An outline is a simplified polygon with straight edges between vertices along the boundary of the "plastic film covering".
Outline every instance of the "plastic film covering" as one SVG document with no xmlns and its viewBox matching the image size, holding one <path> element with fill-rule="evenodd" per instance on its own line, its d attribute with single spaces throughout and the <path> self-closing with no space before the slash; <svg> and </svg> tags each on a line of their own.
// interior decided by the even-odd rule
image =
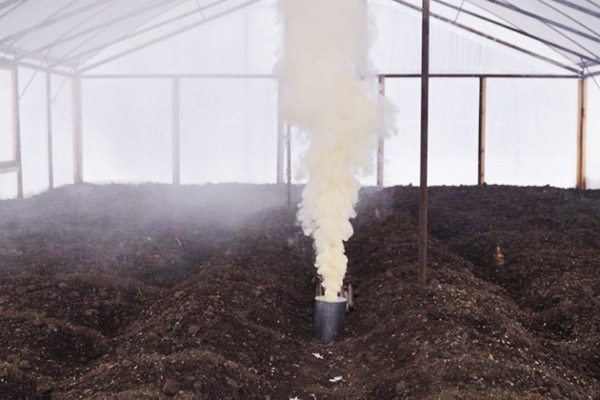
<svg viewBox="0 0 600 400">
<path fill-rule="evenodd" d="M 12 118 L 12 101 L 11 96 L 12 76 L 11 71 L 0 68 L 0 162 L 12 160 L 13 156 L 13 141 Z"/>
<path fill-rule="evenodd" d="M 489 79 L 488 86 L 486 148 L 486 182 L 492 184 L 529 185 L 541 186 L 548 185 L 559 187 L 574 187 L 576 174 L 577 142 L 577 80 L 553 80 L 551 85 L 545 80 Z"/>
</svg>

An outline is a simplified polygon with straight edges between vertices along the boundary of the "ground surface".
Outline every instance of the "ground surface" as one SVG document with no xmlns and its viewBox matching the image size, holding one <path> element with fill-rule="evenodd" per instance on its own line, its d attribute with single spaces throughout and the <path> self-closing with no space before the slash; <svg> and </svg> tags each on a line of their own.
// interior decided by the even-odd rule
<svg viewBox="0 0 600 400">
<path fill-rule="evenodd" d="M 327 346 L 311 339 L 311 318 L 315 276 L 311 244 L 294 224 L 294 209 L 283 206 L 284 188 L 233 185 L 177 188 L 156 185 L 96 187 L 87 185 L 59 189 L 26 201 L 0 202 L 0 399 L 28 399 L 136 399 L 378 399 L 504 399 L 600 399 L 600 192 L 581 193 L 548 188 L 472 187 L 431 189 L 430 285 L 424 288 L 416 283 L 416 210 L 418 192 L 413 187 L 364 192 L 348 252 L 351 262 L 348 279 L 356 288 L 356 308 L 348 314 L 344 340 Z"/>
</svg>

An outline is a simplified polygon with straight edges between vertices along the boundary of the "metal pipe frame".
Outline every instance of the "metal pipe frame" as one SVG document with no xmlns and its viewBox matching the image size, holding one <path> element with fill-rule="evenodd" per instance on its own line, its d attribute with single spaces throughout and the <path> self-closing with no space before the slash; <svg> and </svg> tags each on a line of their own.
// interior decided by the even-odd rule
<svg viewBox="0 0 600 400">
<path fill-rule="evenodd" d="M 53 74 L 62 76 L 67 77 L 72 77 L 73 73 L 68 72 L 55 69 L 55 68 L 46 67 L 39 65 L 22 61 L 23 60 L 17 60 L 4 58 L 0 57 L 0 67 L 4 66 L 5 67 L 10 69 L 20 67 L 22 67 L 44 72 L 49 72 Z"/>
<path fill-rule="evenodd" d="M 18 68 L 16 67 L 12 69 L 12 115 L 13 139 L 13 160 L 16 164 L 17 170 L 17 191 L 19 200 L 23 198 L 23 176 L 22 169 L 21 138 L 20 115 L 19 83 L 19 75 Z"/>
<path fill-rule="evenodd" d="M 115 60 L 131 54 L 185 32 L 212 21 L 250 6 L 261 0 L 249 0 L 227 10 L 219 12 L 209 17 L 206 17 L 201 20 L 178 29 L 154 39 L 133 47 L 130 49 L 123 51 L 99 61 L 79 69 L 78 72 L 83 73 Z"/>
<path fill-rule="evenodd" d="M 18 172 L 19 170 L 19 165 L 17 161 L 0 161 L 0 174 L 7 173 L 11 173 Z"/>
<path fill-rule="evenodd" d="M 180 1 L 173 5 L 173 0 L 163 0 L 158 2 L 149 4 L 144 7 L 137 8 L 135 11 L 131 11 L 108 21 L 92 26 L 76 32 L 72 32 L 76 29 L 71 30 L 61 37 L 43 46 L 32 51 L 34 53 L 38 53 L 49 49 L 58 45 L 61 45 L 65 43 L 97 31 L 102 31 L 109 27 L 118 23 L 151 11 L 157 8 L 159 8 L 167 4 L 171 4 L 175 7 L 181 4 L 184 1 Z"/>
<path fill-rule="evenodd" d="M 528 11 L 514 5 L 510 3 L 505 3 L 498 0 L 486 0 L 495 5 L 502 7 L 529 17 L 537 20 L 547 25 L 551 26 L 570 32 L 579 36 L 595 42 L 600 43 L 600 38 L 597 37 L 578 30 L 550 19 L 541 16 Z"/>
<path fill-rule="evenodd" d="M 292 159 L 291 161 L 292 155 L 292 143 L 291 126 L 288 124 L 286 124 L 286 156 L 287 188 L 287 205 L 291 207 L 292 201 Z"/>
<path fill-rule="evenodd" d="M 166 74 L 157 74 L 81 74 L 80 79 L 171 79 L 175 78 L 184 79 L 272 79 L 274 80 L 279 78 L 275 75 L 269 74 L 234 74 L 202 73 Z"/>
<path fill-rule="evenodd" d="M 510 78 L 519 79 L 580 79 L 584 76 L 580 70 L 578 73 L 572 74 L 519 74 L 485 73 L 435 73 L 429 74 L 430 78 L 489 78 L 506 79 Z M 402 73 L 398 74 L 394 73 L 385 73 L 380 75 L 387 79 L 392 78 L 420 78 L 422 75 L 415 73 Z"/>
<path fill-rule="evenodd" d="M 119 38 L 103 44 L 70 56 L 70 58 L 66 61 L 75 61 L 80 58 L 89 54 L 95 54 L 111 46 L 149 32 L 196 14 L 201 14 L 208 9 L 221 4 L 230 0 L 217 0 L 217 1 L 191 11 L 139 30 L 135 30 Z"/>
<path fill-rule="evenodd" d="M 586 189 L 586 159 L 587 125 L 587 79 L 581 79 L 578 83 L 578 123 L 577 156 L 577 173 L 576 188 L 580 190 Z"/>
<path fill-rule="evenodd" d="M 74 0 L 55 12 L 39 23 L 0 39 L 0 44 L 17 41 L 26 35 L 30 33 L 68 19 L 74 17 L 98 7 L 101 7 L 104 3 L 114 1 L 112 0 L 97 0 L 92 3 L 61 15 L 61 12 L 69 8 L 73 4 L 77 3 L 79 0 Z"/>
<path fill-rule="evenodd" d="M 429 70 L 430 52 L 429 48 L 430 40 L 430 0 L 423 0 L 422 12 L 421 63 L 421 136 L 420 179 L 419 214 L 419 258 L 418 280 L 420 284 L 427 285 L 428 277 L 427 259 L 428 245 L 428 143 L 429 121 Z"/>
<path fill-rule="evenodd" d="M 52 115 L 52 107 L 51 76 L 50 72 L 46 72 L 46 102 L 47 124 L 47 135 L 48 157 L 48 171 L 49 189 L 54 189 L 53 147 L 53 138 Z"/>
<path fill-rule="evenodd" d="M 600 64 L 600 60 L 581 53 L 557 44 L 551 41 L 542 38 L 536 35 L 531 34 L 519 28 L 500 22 L 476 13 L 454 5 L 442 0 L 434 0 L 435 2 L 444 6 L 458 11 L 486 22 L 503 28 L 537 41 L 553 48 L 573 55 L 580 58 L 593 62 L 593 64 Z"/>
<path fill-rule="evenodd" d="M 596 12 L 592 10 L 582 6 L 575 4 L 570 1 L 566 0 L 550 0 L 556 3 L 561 4 L 579 11 L 587 14 L 592 15 L 598 18 L 600 18 L 600 12 Z"/>
<path fill-rule="evenodd" d="M 72 96 L 73 118 L 73 155 L 74 159 L 73 163 L 74 183 L 77 184 L 83 183 L 83 145 L 82 122 L 82 94 L 81 79 L 77 76 L 72 77 Z"/>
<path fill-rule="evenodd" d="M 39 54 L 29 54 L 21 50 L 10 47 L 0 45 L 0 52 L 13 57 L 12 59 L 8 59 L 6 56 L 2 57 L 5 61 L 12 61 L 17 62 L 23 64 L 27 63 L 26 59 L 33 61 L 39 62 L 38 67 L 43 68 L 47 68 L 62 67 L 70 69 L 73 69 L 77 66 L 74 64 L 62 64 L 58 63 L 58 59 L 51 56 Z M 46 66 L 44 67 L 44 63 Z"/>
<path fill-rule="evenodd" d="M 277 136 L 276 147 L 276 183 L 283 183 L 284 179 L 284 164 L 285 142 L 285 122 L 282 115 L 282 101 L 284 93 L 285 88 L 283 82 L 279 79 L 278 84 L 277 116 Z"/>
<path fill-rule="evenodd" d="M 478 125 L 478 185 L 482 187 L 485 183 L 485 155 L 486 133 L 486 128 L 487 82 L 486 78 L 479 78 L 479 102 Z"/>
<path fill-rule="evenodd" d="M 172 182 L 175 186 L 180 184 L 180 131 L 180 79 L 176 77 L 172 79 Z"/>
<path fill-rule="evenodd" d="M 276 75 L 270 74 L 228 74 L 206 73 L 163 74 L 81 74 L 80 79 L 170 79 L 174 78 L 187 79 L 279 79 Z M 448 78 L 489 78 L 506 79 L 510 78 L 519 79 L 580 79 L 586 75 L 580 74 L 504 74 L 481 73 L 433 73 L 429 75 L 431 79 Z M 377 75 L 377 78 L 391 79 L 394 78 L 421 78 L 421 73 L 382 73 Z M 594 73 L 600 75 L 600 71 Z M 68 74 L 65 76 L 72 76 Z"/>
<path fill-rule="evenodd" d="M 382 187 L 384 186 L 384 182 L 385 150 L 385 142 L 384 138 L 378 138 L 377 157 L 377 186 Z M 380 75 L 378 78 L 378 87 L 380 95 L 383 97 L 385 96 L 385 77 Z"/>
<path fill-rule="evenodd" d="M 527 55 L 554 65 L 575 73 L 579 73 L 579 69 L 565 64 L 558 61 L 526 49 L 475 29 L 435 13 L 430 12 L 430 16 L 434 18 L 457 27 L 481 37 L 495 42 L 504 46 L 520 52 Z M 391 1 L 416 11 L 421 12 L 421 8 L 402 0 L 389 0 Z"/>
<path fill-rule="evenodd" d="M 584 75 L 583 78 L 589 78 L 597 76 L 600 76 L 600 71 L 595 71 Z"/>
</svg>

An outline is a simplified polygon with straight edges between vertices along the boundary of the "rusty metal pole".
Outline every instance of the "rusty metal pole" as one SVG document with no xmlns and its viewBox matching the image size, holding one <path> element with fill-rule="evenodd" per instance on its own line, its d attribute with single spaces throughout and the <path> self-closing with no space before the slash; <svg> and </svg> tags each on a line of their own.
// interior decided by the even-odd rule
<svg viewBox="0 0 600 400">
<path fill-rule="evenodd" d="M 379 138 L 378 142 L 377 155 L 377 186 L 382 187 L 384 186 L 384 173 L 385 151 L 385 142 L 383 138 Z M 385 96 L 385 76 L 380 75 L 378 79 L 379 88 L 379 92 L 381 96 Z"/>
<path fill-rule="evenodd" d="M 171 82 L 172 86 L 172 185 L 180 185 L 180 80 L 178 77 L 174 77 Z"/>
<path fill-rule="evenodd" d="M 478 144 L 478 185 L 482 187 L 485 183 L 485 155 L 486 133 L 486 111 L 487 89 L 487 81 L 485 77 L 479 77 L 479 109 Z"/>
<path fill-rule="evenodd" d="M 83 152 L 82 121 L 82 98 L 81 79 L 79 75 L 72 78 L 72 96 L 73 118 L 73 152 L 74 162 L 73 166 L 74 172 L 74 183 L 76 184 L 83 183 L 83 157 L 82 150 Z"/>
<path fill-rule="evenodd" d="M 46 101 L 47 123 L 47 135 L 48 157 L 48 169 L 49 189 L 53 189 L 54 187 L 53 155 L 53 139 L 52 118 L 51 75 L 48 70 L 46 73 Z"/>
<path fill-rule="evenodd" d="M 23 174 L 22 167 L 21 144 L 20 113 L 20 104 L 19 81 L 18 65 L 12 71 L 12 117 L 13 139 L 13 159 L 17 164 L 17 191 L 19 200 L 23 198 Z"/>
<path fill-rule="evenodd" d="M 582 190 L 586 189 L 586 139 L 587 131 L 586 127 L 587 123 L 586 119 L 587 107 L 587 79 L 580 79 L 578 86 L 579 89 L 578 94 L 579 98 L 578 105 L 578 134 L 577 157 L 577 177 L 576 188 Z"/>
<path fill-rule="evenodd" d="M 278 81 L 278 89 L 277 126 L 277 144 L 276 142 L 277 150 L 276 158 L 277 162 L 276 167 L 277 168 L 276 175 L 276 183 L 283 183 L 284 179 L 284 151 L 285 141 L 284 137 L 285 133 L 285 122 L 283 118 L 282 111 L 282 106 L 284 85 L 281 78 Z"/>
<path fill-rule="evenodd" d="M 419 270 L 418 277 L 421 284 L 426 285 L 428 276 L 427 265 L 428 225 L 428 147 L 429 93 L 429 55 L 430 11 L 430 0 L 423 0 L 422 13 L 422 45 L 421 76 L 421 148 L 420 171 L 420 188 L 419 211 Z"/>
<path fill-rule="evenodd" d="M 287 190 L 287 205 L 291 207 L 292 201 L 292 176 L 291 147 L 291 143 L 292 139 L 291 134 L 291 128 L 289 124 L 286 124 L 286 154 Z"/>
</svg>

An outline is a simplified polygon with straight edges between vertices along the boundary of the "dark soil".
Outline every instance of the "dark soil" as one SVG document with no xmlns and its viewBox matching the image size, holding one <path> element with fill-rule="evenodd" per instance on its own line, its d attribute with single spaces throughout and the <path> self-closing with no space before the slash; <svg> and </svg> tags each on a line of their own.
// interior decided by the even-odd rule
<svg viewBox="0 0 600 400">
<path fill-rule="evenodd" d="M 429 264 L 431 269 L 429 287 L 417 284 L 417 188 L 368 189 L 362 193 L 355 235 L 347 247 L 351 267 L 346 281 L 354 284 L 356 307 L 347 316 L 345 339 L 329 345 L 313 340 L 311 331 L 315 275 L 312 245 L 295 223 L 295 209 L 285 206 L 285 188 L 276 186 L 218 185 L 200 187 L 83 185 L 62 188 L 28 200 L 0 202 L 0 399 L 72 400 L 219 399 L 374 399 L 483 400 L 600 399 L 600 193 L 540 188 L 490 187 L 432 188 L 431 195 Z"/>
</svg>

